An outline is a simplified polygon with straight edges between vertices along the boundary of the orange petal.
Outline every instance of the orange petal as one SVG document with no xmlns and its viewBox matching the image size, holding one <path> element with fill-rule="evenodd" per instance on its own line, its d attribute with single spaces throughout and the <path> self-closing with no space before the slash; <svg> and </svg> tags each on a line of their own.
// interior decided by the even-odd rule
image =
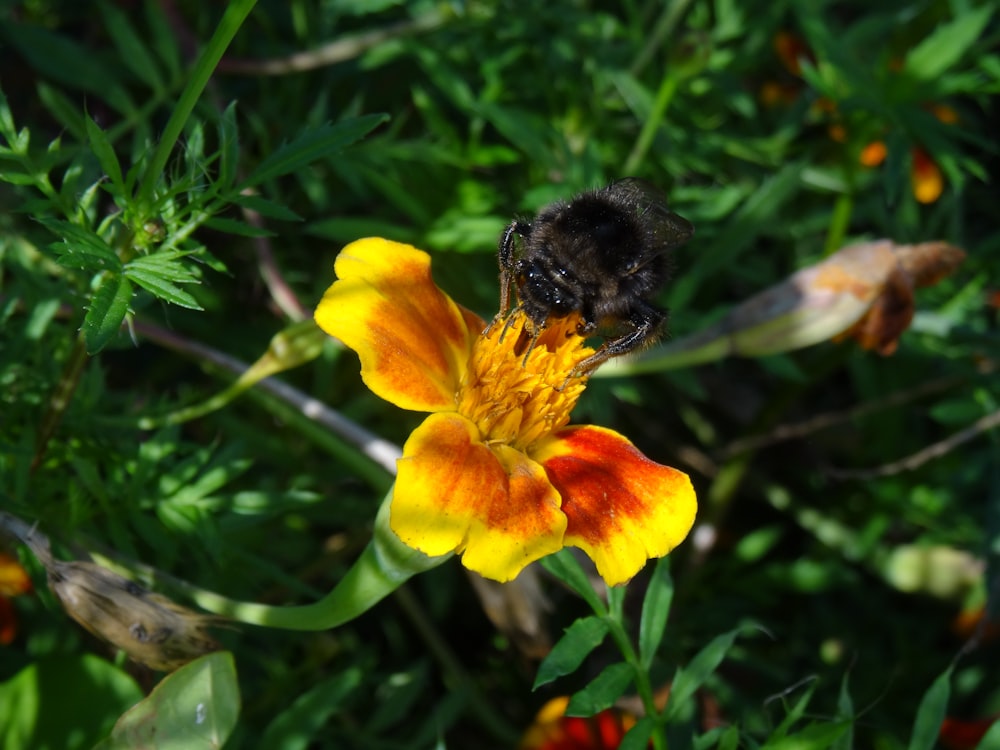
<svg viewBox="0 0 1000 750">
<path fill-rule="evenodd" d="M 26 593 L 32 590 L 32 583 L 28 574 L 16 558 L 6 553 L 0 552 L 0 596 L 12 597 Z"/>
<path fill-rule="evenodd" d="M 316 324 L 360 355 L 363 381 L 380 397 L 403 408 L 425 411 L 435 411 L 454 408 L 456 390 L 465 372 L 473 341 L 485 327 L 485 323 L 471 312 L 465 311 L 434 285 L 430 271 L 430 256 L 414 247 L 378 238 L 358 240 L 344 248 L 336 260 L 335 269 L 338 279 L 326 292 L 315 313 Z"/>
<path fill-rule="evenodd" d="M 687 474 L 649 460 L 624 437 L 610 430 L 592 426 L 563 429 L 536 451 L 534 458 L 544 466 L 552 483 L 563 498 L 563 510 L 568 520 L 565 543 L 583 549 L 594 561 L 600 574 L 610 586 L 624 583 L 637 573 L 649 558 L 666 555 L 685 538 L 694 522 L 697 505 L 694 491 Z"/>
<path fill-rule="evenodd" d="M 566 519 L 559 509 L 560 499 L 540 466 L 518 451 L 505 445 L 486 446 L 475 424 L 457 413 L 432 414 L 410 435 L 399 463 L 395 492 L 391 508 L 391 527 L 404 543 L 434 557 L 453 551 L 463 553 L 462 562 L 468 568 L 488 578 L 502 582 L 513 579 L 527 564 L 562 548 Z"/>
</svg>

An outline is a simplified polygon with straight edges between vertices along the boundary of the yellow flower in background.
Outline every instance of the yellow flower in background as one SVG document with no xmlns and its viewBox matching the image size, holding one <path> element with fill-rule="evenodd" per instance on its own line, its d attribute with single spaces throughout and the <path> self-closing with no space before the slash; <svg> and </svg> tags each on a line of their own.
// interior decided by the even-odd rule
<svg viewBox="0 0 1000 750">
<path fill-rule="evenodd" d="M 665 555 L 684 539 L 693 524 L 697 501 L 688 475 L 649 460 L 619 433 L 595 426 L 569 426 L 569 416 L 587 381 L 572 374 L 576 366 L 594 352 L 577 333 L 577 318 L 553 319 L 532 344 L 525 317 L 517 310 L 505 325 L 492 326 L 458 305 L 432 283 L 429 255 L 408 245 L 372 237 L 347 245 L 335 263 L 338 280 L 327 290 L 314 315 L 319 326 L 359 354 L 364 382 L 378 396 L 402 408 L 432 412 L 406 441 L 391 505 L 390 528 L 406 544 L 430 556 L 459 552 L 466 567 L 498 582 L 513 579 L 526 565 L 566 546 L 575 546 L 587 553 L 608 585 L 624 584 L 651 558 Z"/>
</svg>

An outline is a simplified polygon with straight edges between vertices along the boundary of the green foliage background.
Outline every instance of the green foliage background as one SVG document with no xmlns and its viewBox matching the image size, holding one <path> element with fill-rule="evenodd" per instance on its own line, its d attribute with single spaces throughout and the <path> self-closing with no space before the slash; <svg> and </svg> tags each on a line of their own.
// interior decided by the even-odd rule
<svg viewBox="0 0 1000 750">
<path fill-rule="evenodd" d="M 951 278 L 918 294 L 918 316 L 891 358 L 831 342 L 799 353 L 592 382 L 574 418 L 619 429 L 655 460 L 682 468 L 693 476 L 712 543 L 687 543 L 672 556 L 673 599 L 666 636 L 650 656 L 649 679 L 660 687 L 718 636 L 755 622 L 712 650 L 700 700 L 669 716 L 669 746 L 933 747 L 939 710 L 970 719 L 1000 712 L 996 643 L 969 648 L 950 674 L 951 693 L 918 707 L 964 646 L 949 625 L 962 607 L 986 600 L 999 552 L 1000 452 L 995 427 L 916 467 L 873 478 L 837 479 L 831 469 L 869 469 L 909 456 L 996 413 L 997 303 L 1000 244 L 996 194 L 1000 28 L 991 2 L 593 2 L 562 0 L 546 4 L 241 0 L 227 4 L 34 0 L 0 6 L 0 509 L 39 523 L 65 558 L 101 552 L 149 580 L 153 571 L 235 598 L 280 604 L 312 601 L 332 588 L 364 546 L 390 474 L 272 391 L 254 388 L 191 420 L 188 410 L 219 394 L 288 327 L 310 316 L 345 242 L 374 234 L 431 250 L 438 284 L 488 319 L 497 308 L 496 242 L 504 224 L 551 201 L 632 173 L 660 185 L 698 233 L 675 257 L 675 277 L 663 294 L 674 339 L 698 330 L 737 302 L 855 239 L 945 240 L 966 248 L 969 258 Z M 575 692 L 617 659 L 600 647 L 573 673 L 531 692 L 537 667 L 487 620 L 457 561 L 420 576 L 359 620 L 327 633 L 292 633 L 241 626 L 218 634 L 234 655 L 243 707 L 227 747 L 510 747 L 547 697 Z M 44 709 L 45 740 L 25 704 L 0 710 L 4 747 L 90 747 L 136 697 L 92 660 L 109 652 L 65 617 L 37 574 L 38 596 L 17 599 L 18 639 L 0 653 L 6 694 L 92 707 L 78 715 Z M 311 340 L 282 380 L 398 445 L 423 418 L 380 402 L 361 385 L 355 355 Z M 775 446 L 731 451 L 738 440 L 829 412 L 842 414 L 860 405 L 884 407 Z M 938 201 L 920 205 L 909 187 L 912 152 L 918 145 L 940 166 L 946 186 Z M 589 610 L 581 598 L 546 578 L 554 637 Z M 782 31 L 798 36 L 809 50 L 800 77 L 783 66 L 773 42 Z M 649 568 L 620 601 L 620 622 L 637 630 Z M 873 140 L 885 141 L 889 157 L 878 169 L 859 166 L 858 153 Z M 694 706 L 713 700 L 729 732 L 708 732 Z M 131 672 L 145 690 L 158 678 L 120 660 L 109 674 Z M 769 82 L 792 94 L 776 106 L 759 96 Z M 952 107 L 958 122 L 941 123 L 927 107 Z M 956 566 L 933 554 L 945 547 L 966 554 Z"/>
</svg>

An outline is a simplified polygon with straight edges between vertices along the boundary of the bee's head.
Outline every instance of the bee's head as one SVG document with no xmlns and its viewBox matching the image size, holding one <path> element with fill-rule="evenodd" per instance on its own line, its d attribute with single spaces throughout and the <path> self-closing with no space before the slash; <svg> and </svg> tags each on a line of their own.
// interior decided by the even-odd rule
<svg viewBox="0 0 1000 750">
<path fill-rule="evenodd" d="M 518 295 L 526 315 L 535 325 L 543 326 L 550 316 L 562 317 L 580 309 L 581 301 L 578 292 L 574 289 L 576 282 L 566 268 L 552 261 L 551 256 L 542 255 L 535 258 L 524 258 L 518 264 Z"/>
</svg>

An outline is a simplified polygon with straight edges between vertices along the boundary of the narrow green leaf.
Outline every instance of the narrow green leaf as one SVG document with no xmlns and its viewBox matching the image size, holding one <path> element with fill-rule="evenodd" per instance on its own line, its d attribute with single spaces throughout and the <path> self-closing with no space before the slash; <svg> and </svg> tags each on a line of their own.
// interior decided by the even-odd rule
<svg viewBox="0 0 1000 750">
<path fill-rule="evenodd" d="M 227 189 L 235 182 L 239 160 L 239 149 L 238 128 L 236 120 L 236 102 L 234 101 L 227 106 L 220 117 L 217 126 L 219 145 L 219 170 L 218 183 L 223 190 Z"/>
<path fill-rule="evenodd" d="M 344 148 L 362 138 L 380 124 L 389 119 L 387 114 L 370 114 L 332 124 L 327 124 L 304 132 L 296 139 L 281 146 L 261 162 L 253 172 L 241 183 L 241 188 L 253 186 L 285 174 L 293 173 L 314 162 L 337 153 Z"/>
<path fill-rule="evenodd" d="M 576 620 L 565 632 L 563 636 L 550 652 L 540 665 L 532 689 L 534 690 L 564 675 L 574 672 L 589 654 L 595 648 L 603 641 L 608 631 L 608 625 L 602 618 L 591 616 Z"/>
<path fill-rule="evenodd" d="M 232 197 L 232 202 L 244 208 L 254 211 L 264 217 L 287 221 L 301 221 L 302 217 L 283 205 L 257 195 L 237 194 Z"/>
<path fill-rule="evenodd" d="M 0 90 L 0 133 L 9 144 L 15 140 L 17 135 L 16 128 L 6 95 Z"/>
<path fill-rule="evenodd" d="M 588 686 L 574 694 L 567 705 L 566 716 L 591 716 L 612 706 L 627 690 L 633 679 L 634 673 L 632 667 L 625 663 L 618 663 L 605 668 Z"/>
<path fill-rule="evenodd" d="M 985 4 L 981 7 L 967 9 L 950 23 L 939 25 L 932 33 L 909 52 L 904 63 L 904 72 L 921 81 L 933 82 L 959 61 L 979 37 L 987 25 L 994 10 L 993 4 Z"/>
<path fill-rule="evenodd" d="M 282 750 L 305 750 L 334 712 L 340 708 L 343 702 L 360 684 L 362 676 L 361 669 L 353 668 L 325 679 L 301 695 L 288 707 L 283 710 L 266 728 L 257 746 L 263 748 L 282 748 Z"/>
<path fill-rule="evenodd" d="M 214 230 L 240 236 L 255 237 L 266 237 L 275 236 L 275 232 L 262 228 L 253 226 L 244 222 L 238 220 L 221 217 L 214 217 L 204 222 L 204 226 Z"/>
<path fill-rule="evenodd" d="M 51 246 L 54 251 L 59 254 L 58 262 L 63 266 L 83 269 L 96 272 L 105 271 L 120 272 L 122 267 L 121 262 L 114 250 L 97 234 L 88 228 L 52 218 L 38 218 L 39 222 L 62 239 L 62 243 L 56 243 Z"/>
<path fill-rule="evenodd" d="M 134 268 L 126 268 L 126 276 L 137 284 L 161 299 L 186 308 L 200 311 L 204 310 L 193 296 L 171 282 L 150 272 Z"/>
<path fill-rule="evenodd" d="M 84 121 L 84 115 L 77 104 L 55 87 L 50 85 L 44 81 L 38 81 L 37 88 L 39 99 L 45 107 L 62 126 L 78 140 L 83 141 L 88 139 L 87 131 Z"/>
<path fill-rule="evenodd" d="M 100 8 L 109 35 L 119 52 L 119 59 L 123 61 L 124 65 L 157 93 L 165 91 L 165 84 L 153 57 L 149 54 L 147 42 L 139 36 L 123 12 L 115 6 L 101 1 Z"/>
<path fill-rule="evenodd" d="M 109 178 L 119 195 L 124 195 L 124 185 L 121 167 L 113 147 L 106 134 L 90 116 L 84 116 L 84 122 L 89 142 L 92 150 L 99 162 L 103 171 Z"/>
<path fill-rule="evenodd" d="M 679 669 L 673 681 L 667 706 L 664 713 L 668 722 L 694 694 L 714 672 L 723 660 L 742 629 L 734 629 L 715 638 L 696 655 L 684 669 Z"/>
<path fill-rule="evenodd" d="M 61 82 L 71 87 L 94 94 L 123 114 L 134 112 L 135 108 L 118 78 L 117 71 L 103 62 L 101 57 L 77 42 L 37 25 L 3 23 L 0 27 L 3 38 L 21 54 L 43 77 Z"/>
<path fill-rule="evenodd" d="M 217 750 L 223 746 L 235 727 L 239 715 L 240 697 L 232 653 L 216 652 L 197 659 L 164 678 L 153 690 L 151 694 L 123 715 L 108 738 L 93 750 L 123 750 L 142 747 L 181 748 L 188 750 Z"/>
<path fill-rule="evenodd" d="M 919 706 L 914 724 L 913 732 L 909 745 L 909 750 L 932 750 L 935 746 L 941 725 L 945 717 L 950 694 L 950 680 L 954 665 L 950 665 L 932 684 L 923 697 Z"/>
<path fill-rule="evenodd" d="M 540 562 L 546 570 L 572 589 L 584 599 L 596 614 L 603 615 L 607 613 L 606 607 L 597 595 L 588 577 L 569 549 L 563 549 L 556 553 L 543 558 Z"/>
<path fill-rule="evenodd" d="M 670 609 L 674 590 L 669 565 L 669 558 L 663 557 L 658 561 L 646 593 L 641 614 L 638 640 L 640 661 L 644 669 L 648 670 L 661 643 Z"/>
<path fill-rule="evenodd" d="M 128 311 L 132 293 L 132 286 L 123 273 L 110 273 L 105 276 L 96 292 L 92 298 L 83 322 L 82 329 L 88 354 L 93 355 L 100 351 L 117 334 Z"/>
<path fill-rule="evenodd" d="M 638 720 L 634 726 L 627 732 L 618 746 L 618 750 L 647 750 L 651 736 L 655 727 L 655 722 L 651 717 L 647 716 Z"/>
<path fill-rule="evenodd" d="M 837 705 L 837 710 L 838 718 L 848 720 L 851 722 L 846 732 L 831 746 L 833 750 L 851 750 L 854 746 L 853 727 L 854 713 L 853 702 L 849 691 L 848 682 L 848 674 L 845 674 L 842 680 Z"/>
</svg>

